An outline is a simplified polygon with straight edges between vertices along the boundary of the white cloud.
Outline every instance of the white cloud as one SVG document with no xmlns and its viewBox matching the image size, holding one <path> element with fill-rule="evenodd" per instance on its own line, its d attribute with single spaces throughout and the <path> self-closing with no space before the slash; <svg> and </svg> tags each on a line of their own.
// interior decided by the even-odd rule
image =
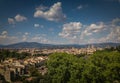
<svg viewBox="0 0 120 83">
<path fill-rule="evenodd" d="M 80 30 L 82 26 L 83 25 L 79 22 L 69 22 L 71 23 L 64 24 L 63 27 L 62 32 L 59 33 L 59 37 L 60 36 L 67 39 L 73 39 L 77 38 L 77 36 L 80 32 Z"/>
<path fill-rule="evenodd" d="M 88 26 L 87 27 L 81 34 L 80 39 L 85 40 L 85 38 L 88 42 L 89 40 L 89 43 L 94 43 L 109 42 L 120 42 L 120 26 L 119 22 L 120 24 L 120 19 L 118 18 L 114 19 L 110 22 L 108 23 L 99 22 L 101 23 L 98 24 L 91 24 Z M 96 35 L 93 35 L 93 33 L 96 33 Z"/>
<path fill-rule="evenodd" d="M 8 18 L 8 23 L 11 24 L 15 24 L 15 22 L 21 22 L 27 20 L 27 18 L 26 17 L 19 14 L 18 14 L 13 18 Z"/>
<path fill-rule="evenodd" d="M 38 24 L 34 24 L 34 27 L 40 27 L 40 25 Z"/>
<path fill-rule="evenodd" d="M 34 24 L 34 27 L 37 28 L 44 28 L 44 26 L 39 24 Z"/>
<path fill-rule="evenodd" d="M 25 35 L 29 35 L 29 33 L 27 32 L 25 32 Z"/>
<path fill-rule="evenodd" d="M 102 22 L 101 22 L 97 24 L 91 24 L 87 26 L 86 27 L 84 31 L 82 32 L 82 36 L 86 36 L 85 35 L 89 36 L 93 34 L 93 33 L 97 33 L 102 31 L 106 29 L 106 25 Z"/>
<path fill-rule="evenodd" d="M 8 23 L 11 24 L 15 24 L 15 22 L 13 18 L 8 18 Z"/>
<path fill-rule="evenodd" d="M 35 42 L 44 43 L 51 43 L 51 41 L 47 39 L 45 34 L 40 34 L 42 35 L 35 35 L 34 38 L 33 36 L 31 41 Z"/>
<path fill-rule="evenodd" d="M 48 7 L 41 5 L 35 9 L 38 10 L 44 10 L 48 9 Z"/>
<path fill-rule="evenodd" d="M 27 32 L 25 32 L 22 37 L 22 41 L 27 41 L 28 37 L 29 37 L 29 33 Z"/>
<path fill-rule="evenodd" d="M 39 9 L 34 13 L 34 17 L 40 17 L 50 21 L 61 21 L 65 20 L 66 17 L 64 13 L 63 15 L 61 4 L 61 2 L 58 2 L 56 3 L 52 6 L 51 6 L 49 10 L 45 11 L 41 10 L 43 9 Z"/>
<path fill-rule="evenodd" d="M 4 31 L 0 34 L 3 35 L 7 35 L 9 33 L 6 31 Z"/>
<path fill-rule="evenodd" d="M 106 31 L 109 31 L 108 35 L 104 38 L 106 38 L 106 41 L 111 42 L 119 42 L 120 44 L 120 18 L 116 18 L 112 20 L 112 22 L 107 25 L 106 25 L 108 30 Z"/>
<path fill-rule="evenodd" d="M 13 36 L 9 36 L 3 39 L 0 39 L 0 44 L 6 44 L 4 45 L 8 44 L 11 44 L 19 42 L 17 37 Z"/>
<path fill-rule="evenodd" d="M 38 42 L 38 41 L 42 43 L 48 43 L 48 40 L 45 38 L 36 36 L 32 38 L 33 40 Z"/>
<path fill-rule="evenodd" d="M 110 42 L 120 43 L 120 33 L 119 35 L 120 31 L 120 29 L 116 34 L 116 30 L 112 31 L 107 35 L 100 37 L 102 38 L 98 38 L 90 37 L 89 39 L 85 40 L 84 39 L 84 43 L 97 43 Z M 114 31 L 115 31 L 115 32 L 114 33 Z"/>
<path fill-rule="evenodd" d="M 27 20 L 27 18 L 26 17 L 19 14 L 18 14 L 14 17 L 17 22 L 21 22 Z"/>
<path fill-rule="evenodd" d="M 84 8 L 88 7 L 88 4 L 80 5 L 82 4 L 78 5 L 76 9 L 79 10 L 83 9 Z"/>
<path fill-rule="evenodd" d="M 27 36 L 25 35 L 23 35 L 23 37 L 22 41 L 26 41 L 27 40 Z"/>
<path fill-rule="evenodd" d="M 83 7 L 84 6 L 80 5 L 76 8 L 79 10 L 83 8 Z"/>
<path fill-rule="evenodd" d="M 114 42 L 120 42 L 120 26 L 116 26 L 112 28 L 110 33 L 107 35 L 106 39 L 111 42 L 113 41 Z"/>
<path fill-rule="evenodd" d="M 7 38 L 8 32 L 7 31 L 3 31 L 0 36 L 0 39 L 4 39 Z"/>
<path fill-rule="evenodd" d="M 88 26 L 87 30 L 92 32 L 96 32 L 94 33 L 99 32 L 103 30 L 104 30 L 104 29 L 106 25 L 105 26 L 103 22 L 98 23 L 100 24 L 92 24 L 89 26 Z"/>
<path fill-rule="evenodd" d="M 13 43 L 18 42 L 18 38 L 14 36 L 9 36 L 7 31 L 2 31 L 0 35 L 0 44 L 9 44 Z"/>
<path fill-rule="evenodd" d="M 119 24 L 120 26 L 120 18 L 116 18 L 112 20 L 112 24 L 115 25 Z"/>
</svg>

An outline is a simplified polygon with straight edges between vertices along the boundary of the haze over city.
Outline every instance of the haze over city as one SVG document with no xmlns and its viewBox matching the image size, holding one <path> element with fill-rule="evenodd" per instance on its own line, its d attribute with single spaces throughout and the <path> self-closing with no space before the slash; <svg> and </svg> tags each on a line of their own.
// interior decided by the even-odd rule
<svg viewBox="0 0 120 83">
<path fill-rule="evenodd" d="M 83 44 L 94 43 L 111 42 L 120 43 L 120 0 L 0 0 L 0 44 L 6 45 L 7 44 L 11 44 L 21 42 L 36 42 L 48 44 Z"/>
</svg>

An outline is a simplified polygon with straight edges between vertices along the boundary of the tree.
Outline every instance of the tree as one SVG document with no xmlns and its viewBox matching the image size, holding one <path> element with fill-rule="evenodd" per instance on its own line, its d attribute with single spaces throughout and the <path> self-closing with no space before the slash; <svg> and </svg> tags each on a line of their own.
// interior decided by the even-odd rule
<svg viewBox="0 0 120 83">
<path fill-rule="evenodd" d="M 82 79 L 87 83 L 87 82 L 92 83 L 114 83 L 116 81 L 120 81 L 119 76 L 120 78 L 120 53 L 113 51 L 109 52 L 111 51 L 107 52 L 109 51 L 99 51 L 95 53 L 89 58 L 89 59 L 85 67 L 85 69 L 82 74 Z"/>
<path fill-rule="evenodd" d="M 79 58 L 73 55 L 68 54 L 64 53 L 56 53 L 52 54 L 49 56 L 49 60 L 47 62 L 48 71 L 49 81 L 50 79 L 49 83 L 109 83 L 120 82 L 120 53 L 116 51 L 108 51 L 104 50 L 102 51 L 98 51 L 93 54 L 94 55 L 89 56 L 88 55 L 86 59 L 86 56 L 80 57 Z"/>
<path fill-rule="evenodd" d="M 52 83 L 57 83 L 55 82 L 60 83 L 67 83 L 70 79 L 71 75 L 70 74 L 70 69 L 69 69 L 74 60 L 72 60 L 76 57 L 74 56 L 69 54 L 63 53 L 53 53 L 55 54 L 51 54 L 49 57 L 49 60 L 47 62 L 48 72 L 48 76 L 49 74 Z"/>
<path fill-rule="evenodd" d="M 120 51 L 120 46 L 117 46 L 116 48 L 119 53 Z"/>
</svg>

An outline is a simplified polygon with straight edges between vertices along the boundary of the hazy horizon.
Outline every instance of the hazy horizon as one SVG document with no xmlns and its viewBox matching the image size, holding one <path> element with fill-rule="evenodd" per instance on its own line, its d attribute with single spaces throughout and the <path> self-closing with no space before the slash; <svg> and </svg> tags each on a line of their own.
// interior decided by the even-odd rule
<svg viewBox="0 0 120 83">
<path fill-rule="evenodd" d="M 5 44 L 0 44 L 0 45 L 5 46 L 18 44 L 27 43 L 25 44 L 30 43 L 34 43 L 41 44 L 45 44 L 48 45 L 46 44 L 51 45 L 88 45 L 101 44 L 118 44 L 119 46 L 120 43 L 112 42 L 107 42 L 95 43 L 90 43 L 78 44 L 56 44 L 46 43 L 34 42 L 15 42 L 17 43 Z"/>
</svg>

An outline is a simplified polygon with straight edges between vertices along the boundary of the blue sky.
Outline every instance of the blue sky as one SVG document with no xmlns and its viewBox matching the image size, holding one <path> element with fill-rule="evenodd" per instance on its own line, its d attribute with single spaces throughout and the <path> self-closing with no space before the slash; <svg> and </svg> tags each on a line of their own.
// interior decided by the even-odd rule
<svg viewBox="0 0 120 83">
<path fill-rule="evenodd" d="M 21 42 L 35 42 L 51 44 L 82 44 L 93 43 L 112 42 L 116 42 L 120 43 L 120 0 L 0 0 L 0 44 L 11 44 Z"/>
</svg>

